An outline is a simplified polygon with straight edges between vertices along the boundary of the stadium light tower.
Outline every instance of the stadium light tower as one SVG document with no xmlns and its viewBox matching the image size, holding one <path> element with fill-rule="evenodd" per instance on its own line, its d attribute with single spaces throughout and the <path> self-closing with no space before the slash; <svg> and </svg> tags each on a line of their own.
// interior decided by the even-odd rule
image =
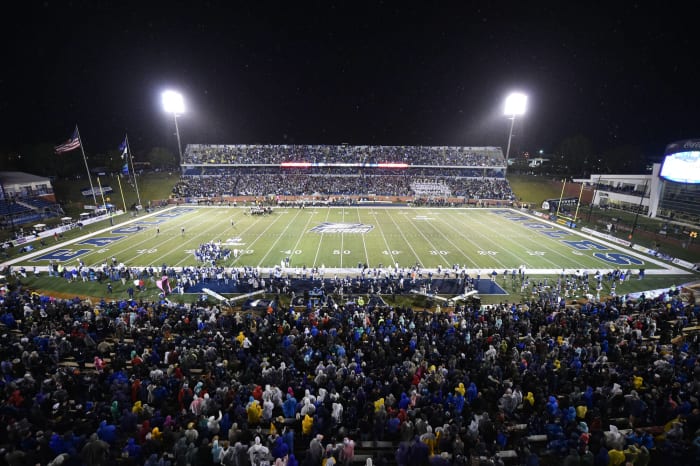
<svg viewBox="0 0 700 466">
<path fill-rule="evenodd" d="M 182 164 L 182 153 L 179 129 L 177 121 L 177 117 L 185 112 L 184 101 L 183 96 L 178 92 L 170 90 L 166 90 L 161 94 L 163 107 L 164 111 L 168 113 L 172 113 L 175 124 L 176 136 L 178 145 L 179 163 Z"/>
<path fill-rule="evenodd" d="M 522 115 L 526 112 L 527 96 L 524 94 L 515 92 L 510 94 L 506 99 L 505 104 L 504 114 L 510 117 L 511 121 L 510 129 L 506 154 L 506 162 L 508 162 L 515 119 L 517 115 Z"/>
</svg>

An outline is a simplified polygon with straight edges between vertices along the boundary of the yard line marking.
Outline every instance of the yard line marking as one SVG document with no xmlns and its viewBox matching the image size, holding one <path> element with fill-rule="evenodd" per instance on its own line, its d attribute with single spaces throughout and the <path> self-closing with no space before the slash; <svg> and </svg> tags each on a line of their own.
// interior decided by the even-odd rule
<svg viewBox="0 0 700 466">
<path fill-rule="evenodd" d="M 321 231 L 321 236 L 318 242 L 318 244 L 317 248 L 313 262 L 312 267 L 316 267 L 316 266 L 324 237 L 324 233 L 322 232 Z M 325 220 L 326 221 L 328 221 L 330 214 L 331 211 L 329 207 L 329 209 L 327 209 L 327 214 Z"/>
<path fill-rule="evenodd" d="M 385 245 L 387 249 L 386 250 L 391 260 L 391 267 L 394 267 L 397 262 L 395 258 L 394 259 L 393 251 L 389 244 L 382 228 L 381 227 L 381 222 L 376 222 L 376 225 L 376 226 L 380 233 Z M 386 210 L 385 209 L 385 215 L 390 215 Z M 375 221 L 376 221 L 376 217 L 375 216 Z"/>
<path fill-rule="evenodd" d="M 121 244 L 121 248 L 113 251 L 110 255 L 114 257 L 118 257 L 122 254 L 129 252 L 130 253 L 138 249 L 138 246 L 151 242 L 155 239 L 151 235 L 152 229 L 146 227 L 141 232 L 130 235 L 124 243 L 118 242 L 115 245 Z M 137 254 L 131 256 L 124 260 L 119 261 L 129 268 L 134 267 L 145 267 L 149 265 L 132 264 L 132 261 L 142 254 Z M 147 249 L 156 249 L 161 245 L 173 238 L 176 235 L 162 232 L 160 236 L 164 238 L 168 237 L 169 239 L 158 242 L 154 248 Z M 195 214 L 200 217 L 204 213 L 194 208 L 188 213 L 183 215 L 191 216 Z M 137 235 L 143 235 L 143 239 L 135 243 L 129 240 L 140 237 Z M 164 225 L 174 219 L 174 218 L 166 218 L 166 221 L 158 225 Z M 88 267 L 100 267 L 102 264 L 95 263 Z M 137 219 L 136 223 L 143 219 Z M 181 220 L 181 217 L 174 217 Z M 104 258 L 103 263 L 108 259 Z M 93 253 L 89 253 L 85 256 L 92 254 Z M 170 254 L 171 249 L 168 250 Z M 175 231 L 174 227 L 172 230 Z M 95 252 L 100 252 L 96 250 Z"/>
<path fill-rule="evenodd" d="M 438 251 L 440 249 L 435 247 L 431 240 L 427 238 L 425 234 L 420 230 L 412 219 L 407 217 L 407 219 L 413 228 L 421 235 L 434 251 Z M 438 253 L 438 257 L 440 257 L 448 267 L 451 266 L 450 261 L 447 260 L 443 255 L 439 254 Z"/>
<path fill-rule="evenodd" d="M 474 267 L 479 268 L 479 264 L 473 259 L 471 255 L 464 252 L 463 248 L 457 245 L 445 235 L 441 231 L 440 233 L 444 239 L 454 246 L 456 250 L 460 252 Z M 452 222 L 446 221 L 443 215 L 440 219 L 441 222 L 446 225 L 455 232 L 456 232 L 459 237 L 465 240 L 471 244 L 475 247 L 481 247 L 474 243 L 469 237 L 464 235 L 461 230 L 455 227 Z M 494 257 L 494 259 L 502 265 L 500 261 Z M 439 229 L 435 229 L 439 231 Z"/>
<path fill-rule="evenodd" d="M 340 258 L 340 268 L 343 268 L 343 261 L 344 241 L 344 234 L 345 233 L 341 232 L 341 237 Z M 345 208 L 343 207 L 341 213 L 342 211 L 342 220 L 344 224 L 345 222 Z"/>
<path fill-rule="evenodd" d="M 59 249 L 64 249 L 69 246 L 105 233 L 109 233 L 113 229 L 125 226 L 147 218 L 153 217 L 164 212 L 167 212 L 176 208 L 176 206 L 172 206 L 164 209 L 153 212 L 144 216 L 125 221 L 116 225 L 111 225 L 105 228 L 65 241 L 49 247 L 38 250 L 27 255 L 4 262 L 0 265 L 4 267 L 44 255 L 48 252 L 52 252 Z"/>
<path fill-rule="evenodd" d="M 572 230 L 556 223 L 549 223 L 535 216 L 525 212 L 518 212 L 521 214 L 540 221 L 559 229 L 569 231 L 579 236 L 599 243 L 607 246 L 616 251 L 635 257 L 639 259 L 656 265 L 666 270 L 670 274 L 688 274 L 689 272 L 672 266 L 662 262 L 650 256 L 644 255 L 632 249 L 625 249 L 613 243 L 606 241 L 602 238 L 587 234 L 576 230 Z M 647 275 L 655 269 L 651 269 L 646 271 Z"/>
<path fill-rule="evenodd" d="M 495 244 L 499 251 L 504 249 L 517 261 L 522 261 L 522 259 L 516 255 L 510 252 L 510 248 L 504 248 L 504 243 L 497 244 L 487 235 L 480 232 L 485 228 L 478 229 L 470 228 L 469 232 L 471 236 L 478 236 L 493 244 Z M 468 236 L 464 234 L 464 231 L 455 227 L 452 223 L 441 218 L 439 219 L 455 232 L 460 238 L 477 248 L 480 248 L 484 246 L 476 243 Z M 476 223 L 482 226 L 485 224 L 476 220 L 481 214 L 476 214 L 468 217 L 468 222 L 472 224 Z M 505 263 L 493 256 L 491 256 L 497 263 L 499 267 L 497 268 L 508 268 Z M 493 231 L 493 228 L 486 227 L 484 231 Z M 480 266 L 471 259 L 472 263 L 477 267 Z"/>
<path fill-rule="evenodd" d="M 389 217 L 398 231 L 404 241 L 413 254 L 416 262 L 419 263 L 421 262 L 420 257 L 414 249 L 412 245 L 408 240 L 404 234 L 402 230 L 398 225 L 392 215 L 389 215 Z"/>
<path fill-rule="evenodd" d="M 264 215 L 260 216 L 256 216 L 259 217 L 253 222 L 248 225 L 239 235 L 240 239 L 241 238 L 261 222 L 268 216 Z M 234 267 L 236 260 L 237 262 L 238 257 L 242 257 L 244 254 L 242 249 L 240 254 L 236 257 L 229 256 L 230 258 L 226 266 L 230 267 Z M 267 231 L 279 218 L 278 216 L 273 222 L 269 222 L 268 226 L 263 232 Z M 246 249 L 256 241 L 253 241 L 250 245 L 243 243 Z M 286 213 L 288 212 L 282 211 L 278 213 Z M 273 212 L 277 213 L 279 212 L 276 210 Z"/>
<path fill-rule="evenodd" d="M 534 234 L 530 235 L 522 234 L 524 235 L 517 235 L 517 238 L 534 244 L 539 247 L 544 246 L 544 248 L 553 254 L 562 257 L 566 262 L 570 260 L 565 254 L 549 246 L 551 240 L 548 238 L 537 238 L 543 236 Z M 520 258 L 520 256 L 513 253 L 511 247 L 507 250 L 520 261 L 530 269 L 531 265 L 526 259 Z M 553 267 L 557 267 L 561 265 L 553 261 L 546 257 L 542 257 L 543 260 L 550 263 Z M 521 225 L 516 226 L 524 230 L 528 232 L 527 228 Z M 477 219 L 473 220 L 480 225 L 485 225 Z M 524 246 L 519 241 L 518 246 Z M 512 240 L 512 235 L 507 239 Z M 548 224 L 541 220 L 539 221 L 542 223 Z M 538 241 L 538 239 L 545 240 L 547 241 Z"/>
<path fill-rule="evenodd" d="M 365 235 L 361 234 L 363 246 L 365 254 L 365 265 L 366 263 L 368 267 L 369 266 L 371 262 L 369 256 L 365 239 Z M 362 223 L 359 208 L 356 207 L 356 211 L 358 218 L 358 223 Z"/>
<path fill-rule="evenodd" d="M 185 246 L 191 243 L 195 239 L 202 237 L 206 235 L 211 236 L 207 234 L 213 230 L 222 231 L 221 225 L 229 221 L 228 217 L 223 215 L 219 217 L 219 221 L 216 222 L 209 228 L 189 239 L 182 245 Z M 178 266 L 187 260 L 193 257 L 187 253 L 184 258 L 174 264 Z M 195 250 L 200 244 L 195 243 Z M 193 249 L 192 247 L 188 249 Z M 160 257 L 165 257 L 164 255 Z M 160 258 L 157 259 L 160 260 Z"/>
<path fill-rule="evenodd" d="M 110 255 L 117 258 L 119 255 L 127 252 L 132 253 L 142 244 L 153 241 L 154 238 L 150 235 L 145 235 L 143 239 L 134 244 L 133 241 L 127 241 L 123 243 L 121 248 L 115 251 Z M 163 224 L 166 224 L 175 219 L 181 219 L 185 216 L 189 217 L 194 215 L 194 218 L 205 216 L 204 212 L 198 209 L 194 209 L 181 217 L 167 218 Z M 118 261 L 123 263 L 128 267 L 147 267 L 148 264 L 139 265 L 131 263 L 142 254 L 131 255 L 131 256 L 124 260 Z M 156 247 L 166 243 L 177 236 L 174 234 L 166 233 L 162 231 L 160 235 L 164 238 L 168 237 L 167 240 L 159 242 Z M 151 231 L 145 227 L 141 232 L 131 235 L 129 239 L 139 238 L 137 236 Z M 98 267 L 103 264 L 95 263 L 88 267 Z M 165 230 L 169 232 L 176 231 L 176 228 Z M 156 265 L 160 258 L 158 258 L 152 263 Z M 187 225 L 193 220 L 191 219 L 184 223 Z M 168 255 L 173 250 L 169 248 Z M 105 257 L 103 263 L 108 259 Z"/>
<path fill-rule="evenodd" d="M 275 249 L 278 242 L 279 242 L 283 235 L 289 228 L 294 221 L 300 214 L 305 209 L 298 209 L 297 213 L 292 219 L 288 221 L 285 227 L 282 232 L 268 249 L 264 256 L 258 261 L 257 267 L 261 267 L 263 262 L 271 252 Z M 279 216 L 274 220 L 276 221 L 270 223 L 250 244 L 251 247 L 256 244 L 273 225 L 283 217 Z M 239 257 L 234 259 L 232 265 L 235 265 L 238 261 L 244 255 L 240 255 Z M 297 248 L 292 248 L 293 250 Z"/>
</svg>

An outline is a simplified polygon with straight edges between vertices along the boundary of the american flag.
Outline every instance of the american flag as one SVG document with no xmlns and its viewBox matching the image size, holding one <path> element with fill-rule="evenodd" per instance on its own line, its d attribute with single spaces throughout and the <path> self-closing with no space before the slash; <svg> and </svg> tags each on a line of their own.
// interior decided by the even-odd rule
<svg viewBox="0 0 700 466">
<path fill-rule="evenodd" d="M 59 154 L 71 151 L 79 147 L 80 147 L 80 141 L 77 128 L 76 128 L 73 133 L 70 139 L 66 141 L 66 142 L 55 147 L 55 154 Z"/>
</svg>

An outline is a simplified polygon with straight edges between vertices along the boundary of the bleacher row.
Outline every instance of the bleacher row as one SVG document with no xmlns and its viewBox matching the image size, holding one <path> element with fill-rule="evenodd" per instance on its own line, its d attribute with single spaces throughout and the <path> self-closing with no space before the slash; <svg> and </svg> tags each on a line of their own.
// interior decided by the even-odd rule
<svg viewBox="0 0 700 466">
<path fill-rule="evenodd" d="M 38 197 L 26 198 L 8 200 L 4 199 L 0 199 L 0 226 L 8 228 L 15 225 L 37 221 L 48 216 L 59 215 L 60 210 L 57 204 L 50 202 Z"/>
<path fill-rule="evenodd" d="M 450 178 L 437 174 L 432 179 L 432 186 L 442 186 L 438 191 L 427 191 L 412 186 L 414 179 L 410 174 L 400 175 L 350 176 L 349 175 L 335 176 L 331 175 L 317 176 L 310 176 L 280 172 L 276 175 L 238 174 L 211 176 L 183 176 L 173 189 L 173 193 L 179 197 L 261 196 L 273 194 L 280 196 L 298 196 L 321 195 L 349 196 L 371 194 L 385 196 L 421 196 L 444 197 L 450 195 L 467 199 L 480 199 L 513 200 L 514 196 L 507 180 L 503 178 Z"/>
<path fill-rule="evenodd" d="M 4 216 L 11 215 L 22 214 L 31 211 L 30 208 L 22 204 L 16 202 L 12 202 L 3 200 L 0 200 L 0 215 Z"/>
<path fill-rule="evenodd" d="M 356 146 L 342 145 L 188 145 L 183 156 L 181 179 L 173 189 L 173 195 L 184 198 L 202 198 L 232 196 L 305 196 L 314 195 L 337 196 L 369 195 L 392 196 L 411 196 L 429 198 L 444 198 L 451 196 L 476 200 L 513 200 L 513 194 L 505 178 L 506 165 L 501 149 L 497 147 Z M 442 189 L 418 189 L 426 183 Z"/>
<path fill-rule="evenodd" d="M 370 458 L 378 464 L 424 465 L 465 464 L 448 455 L 459 455 L 459 449 L 439 442 L 429 462 L 400 462 L 397 453 L 409 441 L 387 421 L 398 420 L 404 408 L 407 419 L 424 420 L 437 431 L 442 426 L 463 443 L 462 451 L 481 464 L 482 451 L 506 464 L 523 464 L 530 453 L 538 455 L 541 464 L 558 464 L 577 445 L 583 420 L 594 452 L 611 424 L 632 435 L 624 396 L 639 393 L 657 413 L 638 425 L 652 436 L 665 430 L 657 425 L 681 419 L 687 427 L 685 436 L 655 440 L 656 457 L 677 450 L 682 455 L 676 464 L 688 464 L 690 440 L 700 439 L 699 416 L 685 411 L 697 407 L 700 367 L 697 359 L 700 313 L 689 297 L 673 289 L 667 297 L 636 301 L 615 298 L 607 302 L 562 308 L 552 314 L 535 301 L 521 308 L 502 305 L 481 309 L 456 309 L 455 314 L 418 312 L 408 308 L 331 308 L 319 312 L 275 310 L 248 315 L 221 313 L 213 308 L 123 301 L 95 305 L 77 299 L 65 302 L 27 292 L 22 299 L 6 294 L 0 336 L 7 401 L 0 415 L 9 425 L 0 438 L 9 455 L 21 455 L 26 441 L 52 430 L 55 449 L 46 454 L 60 454 L 61 441 L 90 446 L 92 432 L 109 439 L 108 425 L 118 433 L 106 451 L 112 463 L 92 461 L 84 464 L 144 464 L 147 450 L 168 458 L 171 443 L 146 439 L 146 430 L 118 422 L 109 405 L 117 399 L 123 416 L 142 409 L 145 403 L 163 410 L 141 415 L 140 421 L 153 420 L 149 427 L 163 426 L 166 414 L 179 421 L 169 430 L 172 439 L 187 437 L 190 423 L 199 422 L 199 448 L 211 457 L 213 432 L 206 421 L 222 409 L 230 422 L 249 420 L 247 444 L 257 435 L 267 442 L 270 423 L 253 422 L 247 403 L 269 383 L 301 398 L 306 388 L 321 397 L 321 388 L 332 394 L 334 382 L 339 402 L 345 405 L 342 426 L 329 424 L 331 398 L 320 404 L 309 433 L 304 433 L 303 403 L 294 405 L 290 417 L 282 406 L 283 421 L 298 434 L 294 443 L 298 459 L 305 458 L 315 429 L 326 434 L 326 442 L 340 441 L 346 434 L 356 442 L 354 465 Z M 218 408 L 198 411 L 180 402 L 179 393 L 186 384 L 205 387 Z M 133 435 L 142 446 L 145 456 L 128 462 L 119 456 Z M 471 434 L 470 418 L 490 414 L 490 425 Z M 510 406 L 503 404 L 520 386 L 535 393 Z M 591 406 L 586 413 L 567 415 L 572 408 L 586 405 L 584 388 L 591 383 Z M 51 414 L 37 420 L 31 403 L 41 404 Z M 412 408 L 408 396 L 414 386 L 417 396 Z M 667 407 L 654 404 L 656 398 L 670 400 Z M 617 455 L 626 447 L 605 445 Z M 457 409 L 459 392 L 466 404 Z M 584 335 L 592 335 L 591 342 L 579 342 Z M 152 401 L 146 384 L 155 388 Z M 81 440 L 71 440 L 70 429 Z"/>
<path fill-rule="evenodd" d="M 186 165 L 214 164 L 243 165 L 279 164 L 287 162 L 328 163 L 359 163 L 364 164 L 401 162 L 412 165 L 441 166 L 505 167 L 505 161 L 501 148 L 497 147 L 420 146 L 326 145 L 209 145 L 191 144 L 186 147 L 182 163 Z"/>
</svg>

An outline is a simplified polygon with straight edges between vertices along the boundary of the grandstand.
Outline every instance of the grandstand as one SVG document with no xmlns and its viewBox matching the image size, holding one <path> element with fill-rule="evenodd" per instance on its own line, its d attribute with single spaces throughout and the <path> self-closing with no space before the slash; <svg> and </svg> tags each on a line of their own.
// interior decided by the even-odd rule
<svg viewBox="0 0 700 466">
<path fill-rule="evenodd" d="M 37 221 L 43 219 L 62 215 L 62 210 L 56 202 L 51 181 L 46 178 L 22 172 L 0 172 L 0 214 L 2 218 L 1 228 L 11 228 L 16 225 Z"/>
<path fill-rule="evenodd" d="M 457 203 L 492 200 L 501 201 L 513 201 L 512 192 L 505 178 L 506 163 L 501 149 L 497 147 L 413 146 L 290 145 L 188 145 L 183 156 L 181 181 L 173 188 L 173 195 L 182 198 L 200 198 L 250 196 L 347 196 L 370 195 L 400 198 L 405 201 L 438 198 Z"/>
<path fill-rule="evenodd" d="M 448 185 L 444 183 L 427 181 L 416 181 L 410 184 L 411 189 L 417 196 L 434 198 L 436 197 L 447 198 L 451 197 L 451 191 Z"/>
</svg>

